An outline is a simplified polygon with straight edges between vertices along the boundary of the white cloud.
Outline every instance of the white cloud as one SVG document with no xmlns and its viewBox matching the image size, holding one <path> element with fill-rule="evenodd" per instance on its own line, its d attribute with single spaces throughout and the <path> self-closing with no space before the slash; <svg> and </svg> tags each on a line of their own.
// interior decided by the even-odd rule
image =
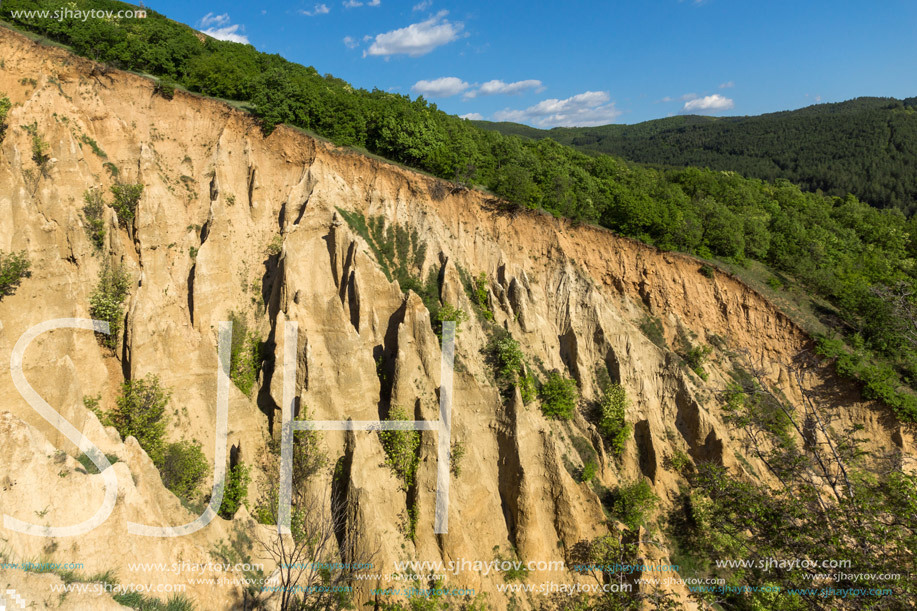
<svg viewBox="0 0 917 611">
<path fill-rule="evenodd" d="M 470 120 L 483 120 L 483 116 L 481 114 L 472 112 L 474 113 L 468 113 L 463 115 L 459 115 L 459 118 Z"/>
<path fill-rule="evenodd" d="M 225 14 L 215 15 L 214 13 L 210 12 L 201 19 L 198 25 L 200 27 L 221 26 L 228 25 L 230 20 L 229 15 L 224 13 Z"/>
<path fill-rule="evenodd" d="M 431 7 L 434 1 L 431 0 L 422 0 L 422 1 L 414 5 L 412 11 L 422 11 L 427 9 Z"/>
<path fill-rule="evenodd" d="M 734 87 L 734 83 L 733 81 L 729 81 L 723 83 L 719 85 L 719 89 L 725 89 Z"/>
<path fill-rule="evenodd" d="M 666 103 L 674 101 L 674 99 L 673 98 L 669 96 L 666 96 L 662 98 L 658 101 L 661 102 Z"/>
<path fill-rule="evenodd" d="M 541 81 L 532 79 L 506 83 L 500 80 L 491 80 L 481 85 L 476 89 L 465 94 L 465 98 L 472 98 L 483 95 L 496 95 L 500 94 L 507 95 L 514 95 L 522 93 L 527 90 L 532 89 L 541 92 L 544 88 Z"/>
<path fill-rule="evenodd" d="M 249 44 L 249 39 L 243 34 L 238 32 L 245 29 L 238 24 L 232 25 L 229 15 L 225 13 L 218 15 L 210 12 L 199 21 L 198 26 L 202 33 L 216 39 L 244 44 Z"/>
<path fill-rule="evenodd" d="M 358 0 L 346 0 L 346 1 L 342 3 L 345 8 L 354 8 L 359 7 L 363 5 L 363 2 L 362 2 Z"/>
<path fill-rule="evenodd" d="M 697 94 L 693 93 L 687 93 L 678 98 L 682 101 L 687 101 L 694 100 L 699 97 L 698 96 Z"/>
<path fill-rule="evenodd" d="M 386 56 L 405 54 L 414 57 L 425 55 L 438 47 L 458 39 L 464 26 L 461 22 L 452 23 L 445 19 L 448 11 L 440 11 L 435 17 L 396 30 L 376 35 L 372 45 L 363 55 Z"/>
<path fill-rule="evenodd" d="M 369 6 L 373 6 L 373 7 L 382 5 L 381 4 L 381 0 L 370 0 L 370 2 L 366 5 Z"/>
<path fill-rule="evenodd" d="M 328 14 L 330 11 L 329 7 L 323 3 L 321 4 L 316 4 L 312 11 L 302 9 L 298 12 L 307 16 L 312 16 Z"/>
<path fill-rule="evenodd" d="M 412 91 L 428 97 L 449 97 L 467 90 L 471 86 L 457 77 L 442 77 L 434 80 L 423 80 L 419 81 L 412 87 Z"/>
<path fill-rule="evenodd" d="M 346 36 L 343 38 L 343 42 L 347 48 L 352 49 L 358 47 L 360 43 L 351 36 Z"/>
<path fill-rule="evenodd" d="M 507 109 L 494 113 L 495 120 L 535 124 L 540 127 L 568 126 L 592 126 L 606 124 L 614 121 L 621 113 L 610 100 L 609 93 L 601 91 L 588 91 L 563 100 L 557 99 L 548 99 L 521 111 Z"/>
<path fill-rule="evenodd" d="M 682 110 L 684 112 L 713 112 L 731 109 L 735 106 L 733 100 L 718 94 L 715 94 L 687 101 Z"/>
</svg>

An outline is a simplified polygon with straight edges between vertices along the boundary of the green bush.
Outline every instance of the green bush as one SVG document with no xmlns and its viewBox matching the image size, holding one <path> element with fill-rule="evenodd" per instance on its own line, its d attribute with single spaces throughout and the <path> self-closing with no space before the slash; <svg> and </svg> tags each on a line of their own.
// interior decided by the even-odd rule
<svg viewBox="0 0 917 611">
<path fill-rule="evenodd" d="M 168 418 L 166 410 L 171 395 L 169 391 L 162 387 L 157 376 L 150 374 L 142 379 L 124 381 L 121 386 L 121 393 L 116 402 L 116 406 L 109 416 L 110 421 L 122 437 L 134 436 L 156 465 L 161 466 L 165 451 L 164 435 Z"/>
<path fill-rule="evenodd" d="M 707 381 L 709 376 L 703 366 L 712 350 L 709 346 L 691 346 L 687 351 L 685 355 L 685 360 L 688 365 L 702 380 Z"/>
<path fill-rule="evenodd" d="M 232 311 L 229 316 L 232 327 L 232 336 L 230 356 L 230 377 L 235 384 L 244 394 L 248 395 L 254 387 L 261 364 L 262 343 L 256 334 L 250 330 L 244 316 Z"/>
<path fill-rule="evenodd" d="M 127 273 L 122 266 L 114 267 L 107 265 L 100 271 L 96 287 L 90 298 L 90 314 L 93 319 L 102 320 L 108 322 L 110 334 L 97 334 L 101 343 L 109 348 L 113 349 L 118 345 L 124 316 L 124 310 L 123 303 L 128 293 L 130 281 Z"/>
<path fill-rule="evenodd" d="M 185 440 L 168 444 L 165 449 L 159 466 L 163 483 L 166 487 L 181 499 L 188 502 L 193 501 L 199 486 L 206 476 L 209 469 L 209 464 L 199 444 Z"/>
<path fill-rule="evenodd" d="M 452 442 L 450 450 L 450 469 L 453 475 L 459 477 L 461 473 L 461 464 L 466 452 L 466 447 L 464 442 L 455 441 L 457 442 Z"/>
<path fill-rule="evenodd" d="M 520 394 L 524 404 L 527 405 L 533 401 L 537 397 L 538 387 L 538 379 L 532 374 L 530 373 L 520 377 L 519 384 Z"/>
<path fill-rule="evenodd" d="M 503 336 L 493 340 L 490 347 L 490 351 L 493 357 L 497 377 L 506 381 L 515 382 L 517 375 L 524 364 L 525 358 L 517 341 L 508 334 L 504 334 Z"/>
<path fill-rule="evenodd" d="M 474 279 L 474 296 L 476 304 L 477 304 L 486 320 L 492 321 L 494 317 L 493 312 L 490 310 L 488 300 L 488 284 L 486 272 L 481 272 L 479 276 Z"/>
<path fill-rule="evenodd" d="M 50 147 L 48 143 L 41 136 L 38 132 L 37 122 L 33 122 L 32 124 L 23 126 L 26 131 L 31 137 L 31 141 L 32 159 L 38 167 L 41 172 L 44 173 L 50 160 L 50 155 L 48 154 Z"/>
<path fill-rule="evenodd" d="M 597 465 L 593 462 L 587 462 L 584 466 L 580 474 L 580 481 L 584 483 L 591 482 L 594 478 L 596 474 L 597 470 Z"/>
<path fill-rule="evenodd" d="M 30 262 L 27 257 L 25 251 L 6 254 L 0 250 L 0 299 L 7 296 L 14 294 L 20 284 L 22 279 L 31 275 L 30 269 Z"/>
<path fill-rule="evenodd" d="M 228 473 L 224 489 L 224 494 L 219 513 L 224 519 L 231 519 L 239 508 L 247 498 L 248 490 L 248 486 L 251 480 L 250 475 L 250 468 L 241 461 L 230 469 Z"/>
<path fill-rule="evenodd" d="M 86 224 L 84 228 L 96 251 L 98 252 L 102 250 L 104 246 L 105 232 L 105 225 L 103 217 L 105 206 L 101 192 L 94 190 L 87 190 L 84 194 L 84 205 L 82 209 Z"/>
<path fill-rule="evenodd" d="M 111 191 L 114 197 L 112 204 L 113 208 L 117 214 L 120 227 L 126 227 L 130 225 L 135 217 L 138 204 L 143 192 L 144 188 L 143 184 L 132 184 L 119 182 L 111 187 Z"/>
<path fill-rule="evenodd" d="M 685 452 L 681 450 L 676 450 L 667 458 L 668 465 L 675 471 L 682 474 L 688 474 L 693 467 L 693 463 L 689 455 Z M 736 456 L 742 458 L 743 462 L 746 459 L 736 452 Z M 750 472 L 754 472 L 749 463 L 748 468 Z"/>
<path fill-rule="evenodd" d="M 442 338 L 442 323 L 448 321 L 455 321 L 455 332 L 457 336 L 460 331 L 461 323 L 468 321 L 468 315 L 462 310 L 448 303 L 444 303 L 436 312 L 434 318 L 434 331 L 438 337 Z"/>
<path fill-rule="evenodd" d="M 646 519 L 658 500 L 646 480 L 642 479 L 633 483 L 617 487 L 611 496 L 613 515 L 631 529 L 636 530 Z"/>
<path fill-rule="evenodd" d="M 12 106 L 8 97 L 4 95 L 0 94 L 0 142 L 2 142 L 7 128 L 6 119 L 9 112 Z"/>
<path fill-rule="evenodd" d="M 413 485 L 419 461 L 418 451 L 421 440 L 419 431 L 413 430 L 384 430 L 379 432 L 380 440 L 387 457 L 386 463 L 403 482 L 407 488 Z M 407 412 L 398 407 L 393 407 L 385 421 L 404 421 L 411 420 Z"/>
<path fill-rule="evenodd" d="M 557 371 L 553 371 L 548 376 L 547 380 L 540 389 L 540 395 L 542 403 L 541 408 L 545 416 L 552 419 L 569 420 L 573 418 L 578 400 L 578 391 L 576 381 L 565 377 Z"/>
<path fill-rule="evenodd" d="M 607 442 L 613 454 L 618 456 L 622 454 L 627 440 L 632 432 L 632 428 L 626 421 L 626 413 L 629 403 L 624 387 L 619 384 L 614 383 L 607 385 L 599 404 L 600 411 L 598 429 Z"/>
</svg>

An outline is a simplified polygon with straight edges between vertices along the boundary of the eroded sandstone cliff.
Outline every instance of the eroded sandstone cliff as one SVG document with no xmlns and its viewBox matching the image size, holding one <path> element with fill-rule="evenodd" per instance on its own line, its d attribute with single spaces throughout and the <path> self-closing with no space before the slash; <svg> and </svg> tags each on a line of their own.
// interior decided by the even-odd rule
<svg viewBox="0 0 917 611">
<path fill-rule="evenodd" d="M 54 318 L 89 317 L 89 298 L 104 261 L 124 264 L 132 279 L 124 333 L 111 353 L 88 331 L 55 330 L 33 341 L 24 361 L 25 376 L 42 397 L 105 452 L 118 457 L 119 500 L 106 524 L 80 537 L 47 539 L 2 530 L 7 557 L 82 562 L 87 573 L 116 570 L 122 583 L 183 584 L 204 609 L 242 608 L 242 587 L 192 583 L 194 575 L 168 570 L 131 570 L 127 563 L 207 562 L 219 557 L 220 544 L 257 529 L 245 508 L 186 537 L 156 538 L 127 534 L 127 521 L 162 526 L 187 523 L 195 517 L 163 486 L 156 468 L 133 438 L 123 441 L 84 406 L 83 397 L 101 394 L 101 406 L 113 405 L 121 380 L 154 373 L 172 390 L 170 438 L 195 438 L 212 461 L 216 412 L 217 324 L 241 312 L 270 349 L 250 396 L 230 387 L 229 441 L 246 463 L 256 465 L 269 440 L 279 435 L 285 321 L 298 322 L 297 399 L 315 420 L 379 420 L 389 406 L 401 406 L 419 420 L 438 420 L 441 347 L 422 299 L 390 279 L 355 217 L 412 234 L 411 265 L 420 280 L 434 273 L 442 300 L 472 314 L 457 336 L 452 435 L 466 447 L 460 475 L 452 477 L 448 534 L 433 533 L 437 434 L 423 433 L 415 492 L 409 495 L 388 467 L 377 433 L 322 432 L 322 442 L 332 461 L 345 457 L 343 476 L 324 469 L 314 487 L 327 496 L 335 485 L 349 506 L 348 527 L 359 532 L 378 572 L 392 574 L 394 560 L 491 560 L 513 548 L 522 560 L 563 560 L 575 544 L 607 532 L 607 518 L 596 490 L 573 475 L 583 464 L 573 438 L 587 439 L 598 453 L 598 480 L 607 488 L 646 477 L 665 507 L 674 500 L 681 476 L 665 462 L 676 451 L 740 469 L 751 463 L 723 420 L 719 395 L 737 358 L 754 364 L 795 403 L 803 399 L 790 366 L 811 342 L 791 320 L 736 279 L 716 270 L 709 278 L 698 261 L 542 214 L 504 209 L 482 192 L 451 189 L 430 178 L 282 127 L 266 138 L 253 118 L 223 103 L 178 92 L 171 101 L 155 93 L 153 82 L 137 75 L 101 70 L 92 63 L 0 28 L 0 88 L 14 103 L 0 155 L 0 251 L 27 251 L 33 271 L 15 294 L 0 301 L 0 362 L 7 363 L 17 339 L 33 325 Z M 7 372 L 0 381 L 0 510 L 21 520 L 56 525 L 76 524 L 94 514 L 104 495 L 103 477 L 78 469 L 79 450 L 23 400 Z M 622 383 L 632 401 L 626 418 L 635 429 L 620 460 L 608 455 L 594 424 L 579 411 L 571 422 L 552 421 L 517 395 L 503 398 L 483 352 L 493 328 L 477 311 L 464 284 L 483 273 L 493 325 L 511 332 L 540 376 L 556 368 L 577 379 L 585 405 L 597 398 L 603 378 Z M 830 390 L 840 423 L 863 425 L 874 447 L 904 447 L 910 437 L 823 366 L 802 378 L 807 388 Z M 97 254 L 84 228 L 83 195 L 89 189 L 107 191 L 116 179 L 145 185 L 134 224 L 123 230 L 108 210 L 104 250 Z M 7 580 L 50 608 L 104 608 L 101 601 L 61 598 L 44 582 L 57 578 L 10 571 Z M 714 347 L 704 382 L 672 352 L 680 332 Z M 493 608 L 504 609 L 509 599 L 495 591 L 503 576 L 469 571 L 447 577 L 449 584 L 485 591 Z M 43 174 L 30 157 L 30 134 L 20 126 L 33 124 L 50 146 L 50 163 Z M 529 583 L 583 581 L 570 571 L 536 571 L 525 576 Z M 666 342 L 653 343 L 640 328 L 658 317 Z M 646 546 L 647 558 L 666 559 L 665 542 Z M 389 584 L 368 581 L 356 598 L 367 601 L 370 588 Z M 254 476 L 248 498 L 257 500 L 262 480 Z M 404 533 L 411 516 L 417 516 L 413 540 Z M 518 603 L 527 609 L 540 601 L 520 596 Z M 254 547 L 251 561 L 268 561 Z"/>
</svg>

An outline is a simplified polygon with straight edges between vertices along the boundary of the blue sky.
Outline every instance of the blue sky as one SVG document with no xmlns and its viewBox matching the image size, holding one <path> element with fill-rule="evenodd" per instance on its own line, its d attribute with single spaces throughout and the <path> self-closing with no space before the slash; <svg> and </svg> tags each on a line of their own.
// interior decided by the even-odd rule
<svg viewBox="0 0 917 611">
<path fill-rule="evenodd" d="M 275 53 L 369 89 L 374 87 L 415 96 L 421 94 L 449 113 L 493 120 L 512 120 L 540 127 L 638 122 L 687 112 L 718 115 L 751 115 L 864 96 L 917 97 L 917 3 L 910 0 L 855 1 L 631 0 L 624 2 L 577 1 L 557 2 L 410 0 L 339 0 L 276 2 L 149 0 L 146 5 L 172 18 L 222 38 L 247 41 L 261 51 Z"/>
</svg>

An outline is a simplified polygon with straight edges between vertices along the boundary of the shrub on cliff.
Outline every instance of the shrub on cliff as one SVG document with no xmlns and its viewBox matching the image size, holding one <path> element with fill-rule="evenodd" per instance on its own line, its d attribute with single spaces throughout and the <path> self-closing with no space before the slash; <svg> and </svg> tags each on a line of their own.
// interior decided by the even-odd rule
<svg viewBox="0 0 917 611">
<path fill-rule="evenodd" d="M 0 250 L 0 299 L 6 296 L 12 295 L 18 287 L 23 278 L 30 276 L 30 263 L 24 251 L 6 254 Z"/>
<path fill-rule="evenodd" d="M 545 416 L 552 419 L 569 420 L 573 418 L 578 398 L 578 390 L 575 380 L 567 378 L 555 370 L 549 374 L 547 380 L 540 389 L 540 395 L 542 402 L 541 409 Z"/>
<path fill-rule="evenodd" d="M 119 182 L 111 187 L 111 191 L 114 197 L 112 206 L 117 214 L 120 227 L 126 227 L 132 223 L 135 216 L 137 207 L 144 188 L 143 184 L 132 184 Z"/>
<path fill-rule="evenodd" d="M 416 472 L 419 462 L 418 450 L 421 440 L 420 433 L 415 430 L 384 430 L 379 432 L 379 437 L 387 457 L 386 462 L 395 473 L 404 483 L 407 488 L 413 485 Z M 410 420 L 409 414 L 401 408 L 393 407 L 385 421 L 405 421 Z"/>
<path fill-rule="evenodd" d="M 167 420 L 166 407 L 170 399 L 170 392 L 162 386 L 158 377 L 151 374 L 144 378 L 135 380 L 128 380 L 122 383 L 121 393 L 116 402 L 116 407 L 109 416 L 110 420 L 122 437 L 134 436 L 153 461 L 158 466 L 162 463 L 165 453 L 164 437 Z"/>
<path fill-rule="evenodd" d="M 630 436 L 632 431 L 631 427 L 625 420 L 626 412 L 629 402 L 624 387 L 619 384 L 612 383 L 607 386 L 599 403 L 600 414 L 598 427 L 600 432 L 610 446 L 612 453 L 618 456 L 623 452 L 626 441 Z"/>
<path fill-rule="evenodd" d="M 93 319 L 102 320 L 108 322 L 109 328 L 109 335 L 97 334 L 101 343 L 113 350 L 118 344 L 124 315 L 123 303 L 129 291 L 129 277 L 123 266 L 113 267 L 107 264 L 100 272 L 96 287 L 90 298 L 90 314 Z"/>
</svg>

